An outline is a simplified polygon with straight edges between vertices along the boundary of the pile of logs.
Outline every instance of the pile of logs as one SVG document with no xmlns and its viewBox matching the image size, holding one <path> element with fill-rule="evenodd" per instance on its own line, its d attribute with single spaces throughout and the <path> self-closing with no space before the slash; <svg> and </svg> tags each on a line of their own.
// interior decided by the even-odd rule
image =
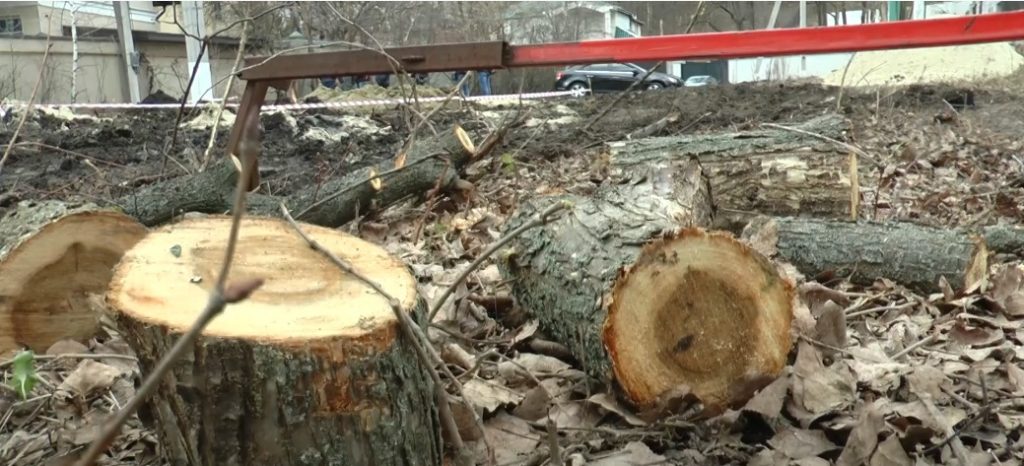
<svg viewBox="0 0 1024 466">
<path fill-rule="evenodd" d="M 520 305 L 537 317 L 546 333 L 569 348 L 586 372 L 607 382 L 621 399 L 640 411 L 658 410 L 682 396 L 705 418 L 742 404 L 779 375 L 792 348 L 795 279 L 780 271 L 787 262 L 808 278 L 841 277 L 866 285 L 884 277 L 923 293 L 937 292 L 943 281 L 956 291 L 973 288 L 985 277 L 991 237 L 1001 252 L 1017 253 L 1024 241 L 1017 230 L 1002 228 L 976 233 L 917 225 L 849 221 L 851 193 L 870 172 L 850 173 L 849 154 L 823 137 L 843 140 L 846 122 L 834 115 L 806 121 L 798 132 L 775 129 L 629 140 L 607 144 L 598 158 L 605 181 L 591 193 L 538 196 L 524 200 L 504 228 L 512 230 L 552 203 L 570 201 L 572 211 L 511 241 L 498 263 Z M 166 452 L 175 464 L 441 464 L 441 437 L 431 380 L 403 337 L 387 300 L 315 254 L 278 215 L 283 201 L 313 237 L 402 300 L 402 307 L 419 313 L 422 303 L 408 268 L 378 247 L 333 229 L 359 215 L 457 184 L 460 171 L 479 154 L 468 134 L 458 128 L 418 142 L 401 159 L 365 169 L 287 198 L 252 194 L 230 279 L 260 276 L 267 281 L 261 289 L 214 320 L 145 409 L 156 426 Z M 23 203 L 0 221 L 0 351 L 25 346 L 40 352 L 62 337 L 89 338 L 104 312 L 113 318 L 137 354 L 144 372 L 149 372 L 200 311 L 223 260 L 236 168 L 227 159 L 202 173 L 156 183 L 115 201 L 116 209 L 56 202 Z M 321 193 L 340 193 L 325 201 Z"/>
</svg>

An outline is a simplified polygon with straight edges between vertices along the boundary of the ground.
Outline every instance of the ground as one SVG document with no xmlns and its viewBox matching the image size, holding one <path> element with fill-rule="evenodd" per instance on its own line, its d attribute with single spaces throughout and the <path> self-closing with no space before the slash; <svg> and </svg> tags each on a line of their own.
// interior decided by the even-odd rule
<svg viewBox="0 0 1024 466">
<path fill-rule="evenodd" d="M 649 426 L 614 401 L 595 395 L 605 388 L 584 381 L 578 370 L 525 340 L 542 335 L 523 308 L 484 309 L 467 298 L 505 293 L 501 276 L 490 262 L 475 273 L 441 314 L 441 325 L 464 336 L 454 340 L 437 331 L 438 345 L 484 359 L 467 382 L 470 399 L 484 412 L 488 437 L 497 449 L 498 463 L 540 463 L 550 455 L 543 422 L 537 422 L 535 377 L 543 384 L 560 432 L 561 458 L 591 464 L 652 464 L 665 460 L 673 464 L 857 464 L 870 457 L 873 464 L 939 464 L 964 455 L 974 464 L 1021 464 L 1024 384 L 1024 321 L 1010 311 L 1021 277 L 1018 257 L 998 256 L 992 272 L 993 286 L 964 296 L 921 296 L 886 281 L 864 289 L 839 280 L 801 285 L 803 302 L 815 317 L 829 299 L 846 310 L 848 343 L 840 352 L 799 340 L 786 373 L 744 408 L 703 423 L 674 417 Z M 344 227 L 388 248 L 414 269 L 424 297 L 433 299 L 500 233 L 502 224 L 522 197 L 561 190 L 586 191 L 602 180 L 590 170 L 603 142 L 617 140 L 675 111 L 681 117 L 655 135 L 681 134 L 752 129 L 763 123 L 791 125 L 836 110 L 853 124 L 846 140 L 871 156 L 872 176 L 862 180 L 862 219 L 911 221 L 945 227 L 1019 223 L 1024 202 L 1024 101 L 1018 76 L 983 83 L 937 84 L 855 89 L 806 84 L 749 84 L 637 93 L 626 97 L 586 130 L 588 122 L 612 104 L 617 95 L 527 102 L 525 123 L 513 129 L 491 156 L 468 167 L 464 177 L 474 185 L 472 192 L 408 202 L 366 216 Z M 0 214 L 26 199 L 78 199 L 104 203 L 167 176 L 180 176 L 200 168 L 211 129 L 201 123 L 175 131 L 175 111 L 135 111 L 79 118 L 50 114 L 29 118 L 0 177 Z M 83 345 L 66 342 L 49 353 L 68 357 L 38 360 L 36 369 L 45 382 L 23 401 L 10 390 L 0 391 L 0 458 L 11 464 L 36 465 L 86 445 L 96 435 L 96 423 L 133 393 L 130 351 L 111 328 Z M 369 110 L 316 110 L 264 115 L 263 192 L 282 195 L 393 156 L 409 132 L 408 114 L 392 107 Z M 514 102 L 501 105 L 451 105 L 430 119 L 435 130 L 457 123 L 471 130 L 492 128 L 518 109 Z M 155 436 L 135 419 L 115 444 L 109 464 L 160 464 Z M 228 129 L 221 127 L 211 157 L 222 157 Z M 0 131 L 0 140 L 11 140 L 20 113 Z M 97 353 L 117 353 L 128 358 L 94 360 Z M 930 344 L 903 352 L 934 331 Z M 74 390 L 89 394 L 85 400 L 67 395 Z M 14 364 L 1 366 L 10 382 Z M 534 377 L 523 377 L 515 367 L 526 367 Z M 184 115 L 183 124 L 202 115 Z M 974 106 L 960 105 L 971 95 Z"/>
</svg>

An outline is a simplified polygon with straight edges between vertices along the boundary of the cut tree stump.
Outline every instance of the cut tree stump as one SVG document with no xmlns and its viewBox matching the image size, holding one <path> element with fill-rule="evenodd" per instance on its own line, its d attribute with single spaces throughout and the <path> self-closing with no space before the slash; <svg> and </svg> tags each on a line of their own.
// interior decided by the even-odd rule
<svg viewBox="0 0 1024 466">
<path fill-rule="evenodd" d="M 658 137 L 614 142 L 607 144 L 611 174 L 630 176 L 636 168 L 655 161 L 697 159 L 708 177 L 719 224 L 731 224 L 748 219 L 755 214 L 790 216 L 802 215 L 836 218 L 848 218 L 850 209 L 850 178 L 848 156 L 834 145 L 810 136 L 778 129 L 766 129 L 740 132 Z M 844 119 L 835 115 L 828 115 L 807 121 L 796 128 L 841 140 L 847 125 Z"/>
<path fill-rule="evenodd" d="M 266 283 L 243 302 L 228 306 L 207 328 L 144 407 L 143 418 L 152 420 L 170 464 L 207 466 L 309 464 L 437 465 L 441 463 L 440 430 L 432 383 L 386 299 L 354 277 L 347 275 L 311 248 L 284 220 L 248 217 L 242 223 L 228 283 L 261 277 Z M 185 220 L 157 229 L 127 252 L 115 271 L 107 297 L 111 312 L 138 357 L 144 374 L 148 374 L 204 308 L 223 260 L 231 219 L 221 216 Z M 304 224 L 303 231 L 396 297 L 404 308 L 421 312 L 415 279 L 404 265 L 377 246 L 342 232 Z"/>
<path fill-rule="evenodd" d="M 83 342 L 94 335 L 98 327 L 100 314 L 89 300 L 90 295 L 101 296 L 106 290 L 115 265 L 126 251 L 146 235 L 147 229 L 131 217 L 91 204 L 72 205 L 57 201 L 25 201 L 0 219 L 0 352 L 15 350 L 24 345 L 36 352 L 42 352 L 61 339 L 74 339 Z"/>
<path fill-rule="evenodd" d="M 527 231 L 512 242 L 499 267 L 512 284 L 512 293 L 553 338 L 571 349 L 588 374 L 617 384 L 625 400 L 640 410 L 651 410 L 685 386 L 703 403 L 703 415 L 710 416 L 741 404 L 780 373 L 790 349 L 790 327 L 793 305 L 793 284 L 779 276 L 772 263 L 727 233 L 708 233 L 699 228 L 711 222 L 707 185 L 697 164 L 691 162 L 665 176 L 646 175 L 644 182 L 600 189 L 591 196 L 564 195 L 527 199 L 506 225 L 510 231 L 552 203 L 567 200 L 574 204 L 573 211 L 544 226 Z"/>
<path fill-rule="evenodd" d="M 944 277 L 954 291 L 971 289 L 987 277 L 987 248 L 984 238 L 961 230 L 945 229 L 907 223 L 888 223 L 836 221 L 805 218 L 771 218 L 762 216 L 752 220 L 743 233 L 743 237 L 760 246 L 763 252 L 790 263 L 802 273 L 822 281 L 847 278 L 853 283 L 868 286 L 881 278 L 889 279 L 912 290 L 924 293 L 941 292 L 940 279 Z"/>
<path fill-rule="evenodd" d="M 279 205 L 282 200 L 299 220 L 327 227 L 336 227 L 376 209 L 381 209 L 410 197 L 421 196 L 438 187 L 445 189 L 456 180 L 461 169 L 473 159 L 476 149 L 469 134 L 457 126 L 436 136 L 416 141 L 406 155 L 373 166 L 360 169 L 317 186 L 311 173 L 309 186 L 285 198 L 256 194 L 249 195 L 247 201 L 249 213 L 261 216 L 276 217 L 280 215 Z M 145 187 L 118 199 L 116 203 L 146 226 L 156 226 L 187 212 L 222 214 L 230 211 L 238 169 L 228 158 L 224 158 L 203 172 L 172 179 Z M 380 185 L 368 182 L 374 176 L 395 169 L 398 162 L 409 167 L 392 174 L 379 176 Z M 342 191 L 342 195 L 321 203 L 322 199 Z M 297 215 L 315 205 L 307 214 Z"/>
</svg>

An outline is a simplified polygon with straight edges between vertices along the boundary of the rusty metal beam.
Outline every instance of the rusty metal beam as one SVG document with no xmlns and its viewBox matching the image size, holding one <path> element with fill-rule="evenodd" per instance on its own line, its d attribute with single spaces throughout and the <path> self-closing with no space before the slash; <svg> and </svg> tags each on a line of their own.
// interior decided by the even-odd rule
<svg viewBox="0 0 1024 466">
<path fill-rule="evenodd" d="M 387 58 L 379 52 L 369 49 L 306 54 L 284 55 L 273 57 L 254 57 L 245 59 L 245 68 L 240 74 L 240 78 L 246 81 L 315 78 L 326 76 L 339 76 L 394 73 L 394 68 Z M 444 72 L 456 70 L 493 69 L 504 68 L 506 43 L 499 41 L 473 43 L 399 47 L 384 49 L 387 53 L 401 64 L 401 68 L 410 73 L 429 72 Z"/>
</svg>

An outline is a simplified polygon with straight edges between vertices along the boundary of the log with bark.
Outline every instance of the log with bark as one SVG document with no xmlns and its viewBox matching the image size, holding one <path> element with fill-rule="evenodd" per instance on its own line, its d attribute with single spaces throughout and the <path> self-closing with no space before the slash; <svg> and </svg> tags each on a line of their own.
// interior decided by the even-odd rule
<svg viewBox="0 0 1024 466">
<path fill-rule="evenodd" d="M 863 221 L 857 222 L 818 219 L 781 217 L 777 218 L 759 217 L 751 221 L 743 233 L 743 237 L 758 245 L 762 252 L 790 263 L 803 274 L 823 281 L 846 278 L 853 283 L 867 286 L 884 277 L 921 293 L 941 292 L 940 280 L 945 279 L 954 291 L 970 290 L 987 277 L 987 247 L 983 237 L 962 230 L 946 229 L 901 222 L 880 223 Z"/>
<path fill-rule="evenodd" d="M 247 201 L 250 213 L 263 216 L 280 216 L 279 204 L 283 200 L 292 212 L 297 213 L 297 219 L 322 226 L 337 227 L 376 208 L 382 208 L 413 196 L 420 196 L 435 188 L 444 189 L 457 180 L 460 170 L 478 154 L 470 135 L 460 127 L 456 126 L 436 136 L 415 141 L 407 153 L 395 159 L 354 171 L 342 177 L 330 180 L 319 186 L 314 183 L 286 198 L 257 194 L 250 195 Z M 193 175 L 184 176 L 151 185 L 118 199 L 115 203 L 146 226 L 158 225 L 186 212 L 221 214 L 230 211 L 238 168 L 225 157 L 204 171 Z M 390 175 L 383 174 L 399 166 L 407 167 Z M 367 182 L 376 175 L 380 184 Z"/>
<path fill-rule="evenodd" d="M 514 240 L 498 265 L 512 284 L 512 291 L 518 302 L 531 312 L 554 339 L 571 349 L 587 372 L 618 387 L 620 395 L 637 409 L 649 412 L 682 390 L 700 400 L 706 417 L 741 404 L 780 373 L 790 349 L 790 327 L 793 305 L 793 284 L 781 277 L 769 261 L 727 233 L 710 233 L 700 229 L 711 223 L 711 208 L 706 183 L 696 162 L 676 162 L 674 167 L 656 166 L 643 176 L 643 182 L 603 188 L 588 196 L 569 194 L 524 200 L 518 213 L 509 218 L 506 228 L 513 229 L 553 202 L 571 201 L 574 211 L 541 228 L 530 230 Z"/>
<path fill-rule="evenodd" d="M 144 407 L 140 416 L 153 424 L 171 465 L 319 464 L 430 465 L 441 464 L 441 437 L 431 380 L 386 299 L 320 256 L 283 220 L 248 216 L 242 223 L 228 282 L 261 277 L 266 283 L 243 302 L 230 305 L 212 321 Z M 107 297 L 112 315 L 137 355 L 144 375 L 150 372 L 204 308 L 224 257 L 231 219 L 220 215 L 186 220 L 154 230 L 125 254 L 116 268 Z M 422 312 L 414 278 L 404 265 L 377 246 L 339 231 L 305 224 L 303 230 L 401 301 L 402 308 Z"/>
<path fill-rule="evenodd" d="M 748 219 L 754 214 L 789 216 L 798 215 L 838 218 L 849 217 L 851 184 L 849 174 L 848 155 L 838 150 L 835 145 L 807 135 L 779 129 L 765 129 L 730 133 L 657 137 L 608 143 L 609 165 L 611 174 L 630 176 L 635 169 L 653 161 L 695 158 L 700 162 L 710 181 L 718 224 L 724 226 Z M 806 121 L 795 128 L 840 140 L 847 126 L 845 119 L 835 115 L 827 115 Z"/>
<path fill-rule="evenodd" d="M 126 215 L 88 203 L 74 205 L 56 201 L 24 201 L 0 220 L 0 353 L 24 346 L 41 353 L 58 340 L 71 338 L 84 342 L 96 332 L 100 315 L 90 300 L 90 295 L 101 296 L 106 290 L 114 267 L 124 253 L 146 234 L 146 228 Z"/>
</svg>

